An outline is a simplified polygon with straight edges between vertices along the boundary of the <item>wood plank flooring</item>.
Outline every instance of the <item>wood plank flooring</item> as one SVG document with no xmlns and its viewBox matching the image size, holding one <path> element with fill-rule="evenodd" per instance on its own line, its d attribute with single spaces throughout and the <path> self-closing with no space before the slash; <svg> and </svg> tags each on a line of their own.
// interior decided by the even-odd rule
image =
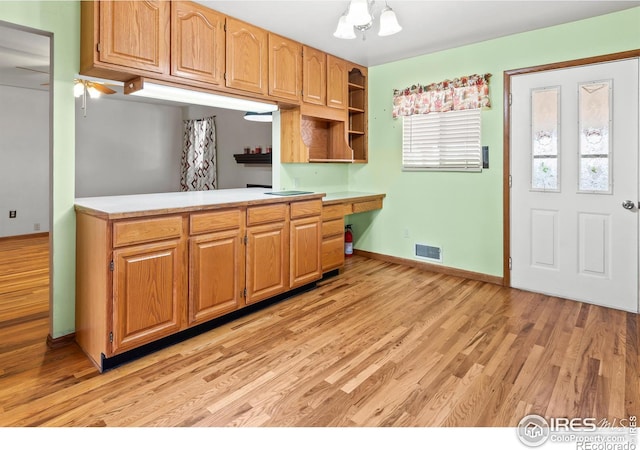
<svg viewBox="0 0 640 450">
<path fill-rule="evenodd" d="M 639 319 L 638 315 L 354 256 L 342 274 L 322 282 L 317 289 L 273 305 L 198 336 L 100 375 L 75 344 L 53 350 L 47 348 L 46 287 L 42 285 L 48 258 L 41 256 L 28 257 L 8 244 L 0 245 L 0 426 L 338 426 L 343 427 L 402 426 L 515 426 L 525 414 L 535 413 L 551 417 L 589 417 L 619 419 L 640 413 Z"/>
</svg>

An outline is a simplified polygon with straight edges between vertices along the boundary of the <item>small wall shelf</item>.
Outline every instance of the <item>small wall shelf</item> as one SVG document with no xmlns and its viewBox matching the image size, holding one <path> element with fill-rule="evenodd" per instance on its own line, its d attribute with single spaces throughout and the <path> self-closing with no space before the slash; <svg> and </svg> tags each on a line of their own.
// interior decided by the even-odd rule
<svg viewBox="0 0 640 450">
<path fill-rule="evenodd" d="M 235 159 L 238 164 L 242 163 L 243 164 L 272 164 L 272 153 L 261 153 L 259 154 L 235 154 L 233 155 Z"/>
</svg>

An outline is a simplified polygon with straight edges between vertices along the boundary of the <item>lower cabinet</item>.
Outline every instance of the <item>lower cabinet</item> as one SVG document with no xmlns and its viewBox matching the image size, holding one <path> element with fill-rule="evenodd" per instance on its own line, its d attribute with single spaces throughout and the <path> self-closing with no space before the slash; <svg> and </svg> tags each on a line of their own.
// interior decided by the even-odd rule
<svg viewBox="0 0 640 450">
<path fill-rule="evenodd" d="M 288 232 L 287 223 L 284 219 L 270 224 L 247 227 L 247 263 L 246 286 L 247 292 L 246 301 L 248 305 L 282 293 L 288 290 Z"/>
<path fill-rule="evenodd" d="M 244 236 L 240 235 L 238 230 L 229 230 L 190 238 L 189 251 L 189 290 L 188 321 L 189 325 L 194 325 L 220 316 L 244 306 L 243 294 L 245 273 L 245 254 L 243 242 Z"/>
<path fill-rule="evenodd" d="M 322 227 L 323 231 L 322 244 L 322 271 L 326 272 L 343 266 L 345 257 L 344 252 L 344 218 L 327 221 L 323 221 Z"/>
<path fill-rule="evenodd" d="M 299 219 L 295 219 L 291 221 L 290 281 L 290 287 L 293 288 L 305 285 L 321 278 L 322 274 L 321 249 L 321 223 L 319 215 Z"/>
<path fill-rule="evenodd" d="M 245 217 L 246 213 L 244 208 L 228 208 L 189 214 L 189 245 L 188 326 L 195 325 L 223 315 L 244 306 L 245 266 Z"/>
<path fill-rule="evenodd" d="M 344 215 L 381 209 L 383 194 L 348 200 L 335 200 L 323 205 L 320 195 L 302 199 L 282 201 L 257 201 L 210 207 L 195 207 L 191 210 L 131 213 L 132 217 L 116 214 L 114 218 L 103 212 L 76 207 L 76 341 L 100 370 L 108 359 L 247 306 L 319 280 L 325 272 L 344 265 Z"/>
<path fill-rule="evenodd" d="M 258 302 L 270 298 L 321 278 L 321 199 L 311 201 L 295 201 L 246 205 L 161 215 L 111 219 L 81 212 L 77 212 L 76 257 L 76 341 L 101 371 L 107 359 Z"/>
<path fill-rule="evenodd" d="M 345 260 L 344 251 L 344 215 L 351 213 L 344 204 L 335 204 L 322 207 L 322 214 L 322 271 L 325 272 L 340 268 L 344 265 Z"/>
<path fill-rule="evenodd" d="M 178 331 L 182 328 L 184 322 L 185 304 L 185 292 L 183 280 L 184 268 L 183 260 L 184 244 L 182 240 L 171 240 L 158 243 L 121 248 L 113 252 L 114 275 L 113 280 L 113 312 L 112 351 L 117 353 L 137 347 Z"/>
</svg>

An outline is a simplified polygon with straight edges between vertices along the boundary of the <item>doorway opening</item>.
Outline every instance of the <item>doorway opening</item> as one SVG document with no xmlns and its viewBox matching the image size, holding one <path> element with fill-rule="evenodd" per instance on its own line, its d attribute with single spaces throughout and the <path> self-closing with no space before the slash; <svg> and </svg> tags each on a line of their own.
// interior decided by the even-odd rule
<svg viewBox="0 0 640 450">
<path fill-rule="evenodd" d="M 51 257 L 52 253 L 52 119 L 52 67 L 53 37 L 51 33 L 0 21 L 0 117 L 0 319 L 3 343 L 22 343 L 50 339 L 52 327 Z"/>
</svg>

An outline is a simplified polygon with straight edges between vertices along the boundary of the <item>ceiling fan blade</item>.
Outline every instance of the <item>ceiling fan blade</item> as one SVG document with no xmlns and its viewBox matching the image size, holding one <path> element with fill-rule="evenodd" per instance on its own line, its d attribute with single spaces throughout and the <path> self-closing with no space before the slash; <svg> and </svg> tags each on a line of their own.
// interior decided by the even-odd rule
<svg viewBox="0 0 640 450">
<path fill-rule="evenodd" d="M 15 66 L 16 69 L 19 69 L 34 72 L 45 74 L 49 74 L 49 71 L 47 70 L 41 70 L 36 68 L 32 68 L 19 66 Z"/>
<path fill-rule="evenodd" d="M 87 85 L 90 86 L 94 88 L 98 91 L 102 93 L 102 94 L 109 95 L 116 93 L 116 91 L 110 88 L 109 88 L 104 85 L 99 83 L 95 83 L 91 82 L 91 83 Z"/>
</svg>

